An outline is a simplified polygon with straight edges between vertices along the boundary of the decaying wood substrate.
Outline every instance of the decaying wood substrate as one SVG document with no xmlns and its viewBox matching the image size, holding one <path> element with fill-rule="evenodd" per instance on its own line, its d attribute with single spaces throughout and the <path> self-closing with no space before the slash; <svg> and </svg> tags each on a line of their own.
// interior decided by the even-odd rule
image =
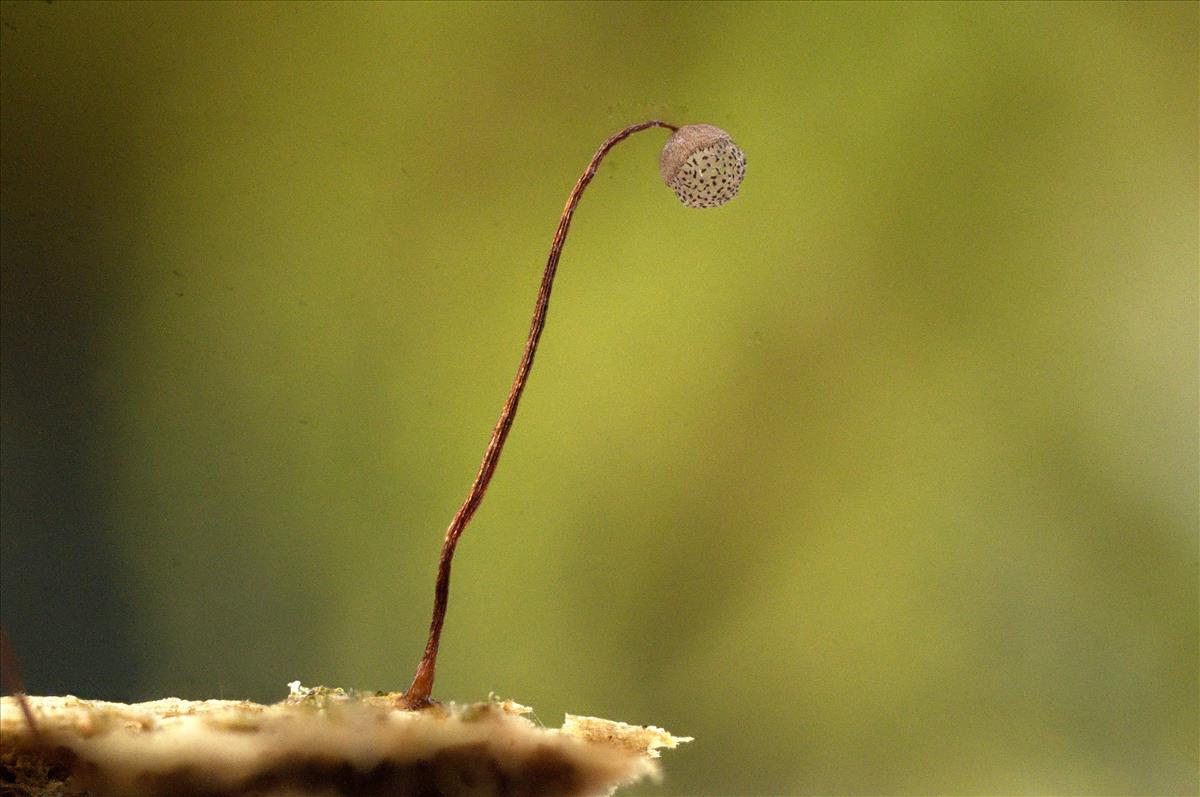
<svg viewBox="0 0 1200 797">
<path fill-rule="evenodd" d="M 195 701 L 167 699 L 137 704 L 120 704 L 66 697 L 28 697 L 38 726 L 32 734 L 14 697 L 0 700 L 0 791 L 5 795 L 34 795 L 106 797 L 110 795 L 191 795 L 209 797 L 244 795 L 606 795 L 623 785 L 659 776 L 658 751 L 691 739 L 675 737 L 661 729 L 568 715 L 561 729 L 545 729 L 529 719 L 530 709 L 510 701 L 441 706 L 418 712 L 396 709 L 394 694 L 353 695 L 326 688 L 305 689 L 295 682 L 286 701 L 271 705 L 225 700 Z"/>
</svg>

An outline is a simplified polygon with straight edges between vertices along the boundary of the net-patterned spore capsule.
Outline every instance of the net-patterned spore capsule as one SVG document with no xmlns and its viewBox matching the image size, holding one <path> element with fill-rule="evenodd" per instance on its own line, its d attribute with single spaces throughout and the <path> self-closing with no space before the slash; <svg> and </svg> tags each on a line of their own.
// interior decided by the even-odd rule
<svg viewBox="0 0 1200 797">
<path fill-rule="evenodd" d="M 686 206 L 702 208 L 720 206 L 736 196 L 745 174 L 746 156 L 724 130 L 708 124 L 696 124 L 681 127 L 670 137 L 663 149 L 660 161 L 660 171 L 663 179 Z"/>
</svg>

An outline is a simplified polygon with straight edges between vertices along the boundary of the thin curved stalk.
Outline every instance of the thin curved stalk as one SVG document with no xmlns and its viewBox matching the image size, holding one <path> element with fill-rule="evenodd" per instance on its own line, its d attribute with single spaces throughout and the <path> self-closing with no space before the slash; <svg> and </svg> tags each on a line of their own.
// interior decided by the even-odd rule
<svg viewBox="0 0 1200 797">
<path fill-rule="evenodd" d="M 411 710 L 430 706 L 439 643 L 447 609 L 452 558 L 460 537 L 480 504 L 495 471 L 504 445 L 515 418 L 518 405 L 527 382 L 539 341 L 545 326 L 551 291 L 558 264 L 573 215 L 584 191 L 595 175 L 600 163 L 612 148 L 633 134 L 650 128 L 659 127 L 674 131 L 678 127 L 655 119 L 630 126 L 608 138 L 596 152 L 569 195 L 554 235 L 538 294 L 528 337 L 516 375 L 486 449 L 478 472 L 463 503 L 448 527 L 439 559 L 432 619 L 427 644 L 410 686 L 401 699 L 402 706 Z"/>
</svg>

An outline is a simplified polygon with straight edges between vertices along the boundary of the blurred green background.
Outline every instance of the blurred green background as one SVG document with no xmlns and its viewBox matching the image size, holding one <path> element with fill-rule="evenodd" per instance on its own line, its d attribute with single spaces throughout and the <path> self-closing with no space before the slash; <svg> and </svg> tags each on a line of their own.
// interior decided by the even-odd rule
<svg viewBox="0 0 1200 797">
<path fill-rule="evenodd" d="M 717 211 L 685 209 L 656 176 L 663 131 L 642 132 L 613 151 L 583 202 L 564 256 L 544 344 L 498 477 L 459 551 L 436 693 L 443 698 L 515 697 L 555 726 L 565 710 L 663 726 L 697 741 L 667 757 L 668 780 L 640 794 L 1194 794 L 1198 787 L 1197 4 L 328 4 L 6 4 L 2 5 L 2 614 L 31 691 L 108 698 L 284 697 L 288 680 L 390 690 L 406 687 L 424 641 L 441 535 L 470 482 L 518 360 L 551 234 L 570 187 L 606 135 L 648 117 L 724 126 L 747 152 L 750 170 L 740 197 Z"/>
</svg>

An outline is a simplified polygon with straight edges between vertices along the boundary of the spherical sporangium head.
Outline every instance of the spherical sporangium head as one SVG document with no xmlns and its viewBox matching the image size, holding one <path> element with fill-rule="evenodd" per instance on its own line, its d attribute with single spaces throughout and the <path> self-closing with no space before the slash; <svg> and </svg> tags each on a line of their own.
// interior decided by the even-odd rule
<svg viewBox="0 0 1200 797">
<path fill-rule="evenodd" d="M 702 208 L 720 206 L 736 196 L 745 174 L 746 156 L 724 130 L 707 124 L 681 126 L 666 142 L 660 160 L 660 170 L 663 180 L 677 195 L 686 206 Z"/>
</svg>

